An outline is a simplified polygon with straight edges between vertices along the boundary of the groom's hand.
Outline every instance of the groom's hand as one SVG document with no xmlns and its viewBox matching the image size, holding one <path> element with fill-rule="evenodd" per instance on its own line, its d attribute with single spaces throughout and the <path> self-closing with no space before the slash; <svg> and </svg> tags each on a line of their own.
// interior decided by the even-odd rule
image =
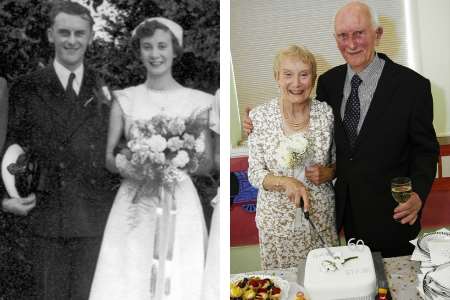
<svg viewBox="0 0 450 300">
<path fill-rule="evenodd" d="M 253 125 L 252 120 L 251 120 L 249 115 L 251 108 L 247 106 L 245 110 L 245 117 L 243 123 L 243 127 L 244 131 L 247 135 L 247 136 L 251 134 L 253 130 Z"/>
<path fill-rule="evenodd" d="M 334 177 L 334 167 L 332 166 L 323 166 L 319 164 L 315 164 L 315 165 L 310 166 L 305 169 L 305 174 L 306 178 L 316 185 L 319 185 L 332 180 Z"/>
<path fill-rule="evenodd" d="M 21 216 L 25 216 L 35 207 L 36 203 L 36 198 L 35 194 L 30 194 L 29 196 L 22 198 L 3 198 L 2 203 L 2 207 L 3 211 L 11 213 L 17 215 Z"/>
<path fill-rule="evenodd" d="M 126 147 L 120 150 L 121 155 L 122 154 L 129 160 L 131 160 L 132 156 L 132 153 L 130 149 Z"/>
</svg>

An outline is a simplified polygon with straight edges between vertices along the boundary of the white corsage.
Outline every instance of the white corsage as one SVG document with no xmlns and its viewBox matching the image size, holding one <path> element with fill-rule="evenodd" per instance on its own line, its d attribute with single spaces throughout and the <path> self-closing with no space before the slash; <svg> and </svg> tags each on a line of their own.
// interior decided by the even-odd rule
<svg viewBox="0 0 450 300">
<path fill-rule="evenodd" d="M 283 137 L 279 144 L 278 153 L 279 162 L 281 163 L 282 167 L 291 169 L 301 164 L 305 159 L 309 142 L 307 138 L 302 134 L 293 134 L 295 135 L 287 136 Z"/>
</svg>

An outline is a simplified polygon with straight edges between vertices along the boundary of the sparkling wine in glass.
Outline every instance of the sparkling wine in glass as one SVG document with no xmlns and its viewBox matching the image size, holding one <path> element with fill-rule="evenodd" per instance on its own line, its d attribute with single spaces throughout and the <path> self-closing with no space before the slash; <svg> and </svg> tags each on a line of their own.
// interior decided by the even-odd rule
<svg viewBox="0 0 450 300">
<path fill-rule="evenodd" d="M 404 203 L 405 202 L 410 198 L 412 191 L 411 179 L 407 177 L 397 177 L 391 180 L 391 189 L 392 195 L 396 202 L 400 204 Z"/>
</svg>

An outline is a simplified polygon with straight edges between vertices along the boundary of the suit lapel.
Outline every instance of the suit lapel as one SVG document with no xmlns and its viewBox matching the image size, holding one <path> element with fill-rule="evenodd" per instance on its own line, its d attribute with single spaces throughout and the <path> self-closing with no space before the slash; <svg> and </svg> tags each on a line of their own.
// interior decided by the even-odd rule
<svg viewBox="0 0 450 300">
<path fill-rule="evenodd" d="M 332 93 L 331 92 L 332 98 L 332 104 L 333 111 L 335 118 L 335 135 L 339 136 L 339 139 L 345 139 L 347 145 L 349 144 L 347 135 L 344 128 L 343 121 L 341 117 L 341 108 L 343 97 L 343 92 L 347 70 L 347 65 L 340 65 L 338 69 L 333 80 Z"/>
<path fill-rule="evenodd" d="M 340 125 L 343 125 L 342 120 L 340 110 L 341 112 L 341 108 L 343 97 L 343 92 L 345 81 L 347 70 L 347 69 L 346 65 L 341 65 L 338 70 L 337 77 L 336 75 L 336 79 L 334 82 L 334 91 L 333 95 L 335 95 L 335 97 L 333 101 L 335 104 L 333 108 L 334 109 L 334 113 L 338 120 Z"/>
<path fill-rule="evenodd" d="M 39 78 L 42 81 L 37 84 L 38 94 L 41 99 L 44 110 L 45 108 L 49 113 L 49 117 L 51 118 L 61 126 L 65 127 L 67 126 L 68 108 L 68 103 L 64 100 L 64 96 L 65 92 L 63 87 L 60 81 L 55 72 L 53 65 L 50 65 L 43 70 L 43 76 Z"/>
<path fill-rule="evenodd" d="M 395 71 L 393 62 L 386 56 L 379 53 L 378 55 L 385 60 L 385 64 L 368 111 L 365 118 L 355 144 L 355 152 L 358 150 L 359 146 L 367 137 L 369 132 L 379 125 L 379 120 L 384 110 L 388 107 L 390 102 L 392 98 L 390 97 L 394 90 L 395 85 L 395 81 L 394 77 Z"/>
<path fill-rule="evenodd" d="M 96 109 L 95 105 L 96 101 L 94 94 L 94 90 L 96 86 L 96 78 L 94 72 L 85 68 L 84 72 L 83 79 L 79 94 L 71 112 L 70 117 L 71 123 L 69 127 L 67 139 L 70 139 L 78 130 L 84 126 L 89 119 L 96 116 Z"/>
<path fill-rule="evenodd" d="M 96 86 L 96 78 L 94 72 L 86 68 L 85 69 L 83 79 L 81 86 L 80 91 L 78 98 L 79 100 L 79 104 L 83 107 L 88 107 L 88 105 L 92 102 L 94 95 L 94 89 Z"/>
</svg>

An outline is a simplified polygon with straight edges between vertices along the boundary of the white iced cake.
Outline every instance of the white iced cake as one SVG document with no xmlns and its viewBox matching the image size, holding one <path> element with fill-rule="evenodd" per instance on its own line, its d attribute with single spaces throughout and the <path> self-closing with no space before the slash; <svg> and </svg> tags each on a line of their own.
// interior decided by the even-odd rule
<svg viewBox="0 0 450 300">
<path fill-rule="evenodd" d="M 355 247 L 344 246 L 338 247 L 329 247 L 334 257 L 330 257 L 325 248 L 314 249 L 308 253 L 305 269 L 304 286 L 311 300 L 335 300 L 339 299 L 354 300 L 371 300 L 375 298 L 376 292 L 376 279 L 374 266 L 372 256 L 369 248 L 363 244 Z"/>
</svg>

